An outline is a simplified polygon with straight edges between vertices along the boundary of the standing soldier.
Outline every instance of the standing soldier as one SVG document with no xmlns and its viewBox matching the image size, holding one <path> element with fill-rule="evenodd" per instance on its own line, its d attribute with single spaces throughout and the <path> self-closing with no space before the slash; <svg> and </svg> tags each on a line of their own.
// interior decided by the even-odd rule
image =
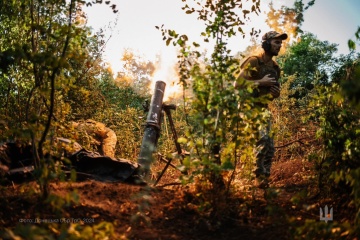
<svg viewBox="0 0 360 240">
<path fill-rule="evenodd" d="M 80 131 L 85 131 L 88 135 L 92 136 L 91 143 L 97 146 L 98 148 L 98 152 L 102 155 L 114 158 L 115 156 L 115 148 L 117 140 L 117 138 L 115 132 L 109 128 L 106 127 L 103 123 L 95 121 L 91 119 L 89 119 L 83 122 L 72 122 L 72 127 L 75 128 Z"/>
<path fill-rule="evenodd" d="M 262 38 L 262 47 L 264 51 L 260 55 L 248 57 L 241 66 L 241 71 L 238 78 L 241 78 L 252 81 L 256 87 L 254 91 L 254 97 L 260 97 L 265 95 L 269 95 L 271 100 L 280 96 L 280 85 L 278 81 L 280 77 L 280 69 L 277 63 L 272 58 L 278 55 L 282 45 L 282 41 L 288 38 L 287 33 L 279 33 L 275 31 L 269 31 Z M 256 145 L 256 159 L 257 169 L 255 170 L 256 180 L 258 187 L 263 188 L 268 186 L 268 178 L 270 175 L 271 162 L 275 151 L 273 139 L 270 134 L 271 123 L 269 118 L 265 127 L 263 125 L 259 132 L 259 139 Z M 267 103 L 258 103 L 254 104 L 264 112 L 268 111 Z M 240 87 L 236 82 L 234 87 Z"/>
</svg>

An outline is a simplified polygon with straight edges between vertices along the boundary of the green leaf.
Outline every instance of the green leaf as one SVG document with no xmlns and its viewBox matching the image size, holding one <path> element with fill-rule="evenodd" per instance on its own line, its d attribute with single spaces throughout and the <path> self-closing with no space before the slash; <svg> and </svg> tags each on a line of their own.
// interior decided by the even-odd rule
<svg viewBox="0 0 360 240">
<path fill-rule="evenodd" d="M 227 159 L 222 165 L 222 169 L 229 170 L 234 169 L 234 165 L 230 162 L 231 161 Z"/>
<path fill-rule="evenodd" d="M 348 46 L 350 50 L 355 50 L 356 49 L 356 45 L 354 41 L 350 39 L 349 41 L 348 39 Z"/>
<path fill-rule="evenodd" d="M 184 45 L 184 41 L 182 39 L 178 39 L 177 42 L 177 43 L 179 46 L 183 46 Z"/>
<path fill-rule="evenodd" d="M 355 34 L 356 37 L 359 41 L 360 39 L 360 27 L 358 27 L 358 29 L 356 33 Z"/>
<path fill-rule="evenodd" d="M 175 31 L 174 30 L 170 30 L 168 31 L 169 35 L 169 36 L 173 37 L 177 37 L 177 35 Z"/>
<path fill-rule="evenodd" d="M 195 42 L 193 42 L 193 44 L 195 47 L 199 47 L 201 45 Z"/>
</svg>

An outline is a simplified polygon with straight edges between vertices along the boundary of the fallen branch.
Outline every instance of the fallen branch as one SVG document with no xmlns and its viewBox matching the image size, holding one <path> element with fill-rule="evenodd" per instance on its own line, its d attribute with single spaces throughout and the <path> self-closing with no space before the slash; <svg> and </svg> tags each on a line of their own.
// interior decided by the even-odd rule
<svg viewBox="0 0 360 240">
<path fill-rule="evenodd" d="M 175 186 L 182 185 L 182 183 L 174 182 L 175 183 L 170 183 L 157 186 L 155 187 L 161 188 L 169 186 Z"/>
<path fill-rule="evenodd" d="M 298 142 L 302 144 L 306 144 L 301 141 L 302 140 L 306 138 L 306 137 L 303 138 L 301 138 L 290 142 L 280 146 L 276 146 L 275 148 L 283 148 L 288 146 L 294 143 Z"/>
</svg>

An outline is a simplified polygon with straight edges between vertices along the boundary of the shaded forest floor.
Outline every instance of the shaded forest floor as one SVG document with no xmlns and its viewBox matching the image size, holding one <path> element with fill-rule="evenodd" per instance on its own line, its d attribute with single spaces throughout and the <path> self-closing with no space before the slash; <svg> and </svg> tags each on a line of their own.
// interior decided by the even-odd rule
<svg viewBox="0 0 360 240">
<path fill-rule="evenodd" d="M 156 187 L 149 188 L 120 183 L 106 183 L 89 180 L 73 183 L 51 183 L 51 192 L 64 197 L 66 193 L 76 190 L 80 198 L 79 203 L 61 210 L 61 214 L 69 219 L 90 219 L 89 223 L 83 224 L 96 224 L 102 221 L 113 222 L 116 235 L 114 239 L 255 239 L 291 239 L 295 227 L 304 223 L 305 219 L 311 219 L 319 221 L 319 207 L 334 206 L 334 214 L 338 220 L 342 217 L 346 217 L 346 212 L 342 212 L 328 199 L 323 199 L 318 196 L 316 186 L 312 184 L 312 167 L 309 162 L 298 160 L 275 162 L 272 169 L 270 188 L 266 190 L 256 188 L 250 181 L 235 179 L 235 189 L 230 199 L 223 199 L 223 195 L 214 195 L 213 200 L 217 205 L 217 209 L 209 208 L 192 186 L 173 185 L 163 186 L 177 181 L 178 175 L 175 170 L 169 169 Z M 9 186 L 1 189 L 2 194 L 0 215 L 1 225 L 7 228 L 13 228 L 22 219 L 29 219 L 40 218 L 47 219 L 56 217 L 54 211 L 40 203 L 35 195 L 29 195 L 24 189 L 29 188 L 29 184 Z M 145 221 L 137 215 L 139 203 L 144 197 L 143 193 L 144 189 L 150 190 L 149 208 L 144 211 Z M 161 170 L 162 165 L 156 167 Z"/>
</svg>

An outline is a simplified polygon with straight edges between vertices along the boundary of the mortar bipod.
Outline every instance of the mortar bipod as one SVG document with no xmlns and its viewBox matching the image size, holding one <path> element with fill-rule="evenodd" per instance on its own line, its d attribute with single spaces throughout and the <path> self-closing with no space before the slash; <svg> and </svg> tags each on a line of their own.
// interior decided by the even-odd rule
<svg viewBox="0 0 360 240">
<path fill-rule="evenodd" d="M 162 108 L 163 110 L 166 114 L 167 119 L 168 119 L 173 138 L 173 140 L 175 144 L 176 150 L 178 154 L 181 158 L 181 163 L 183 163 L 184 155 L 181 148 L 180 144 L 178 142 L 178 138 L 177 134 L 172 117 L 171 112 L 171 110 L 175 110 L 176 108 L 177 107 L 173 104 L 163 104 Z M 159 154 L 159 159 L 162 161 L 166 162 L 166 164 L 165 166 L 156 180 L 154 184 L 154 186 L 156 186 L 169 166 L 171 166 L 177 169 L 176 166 L 171 163 L 172 159 L 167 159 L 163 157 L 163 156 Z M 185 171 L 180 171 L 184 174 L 187 174 L 187 172 Z"/>
</svg>

